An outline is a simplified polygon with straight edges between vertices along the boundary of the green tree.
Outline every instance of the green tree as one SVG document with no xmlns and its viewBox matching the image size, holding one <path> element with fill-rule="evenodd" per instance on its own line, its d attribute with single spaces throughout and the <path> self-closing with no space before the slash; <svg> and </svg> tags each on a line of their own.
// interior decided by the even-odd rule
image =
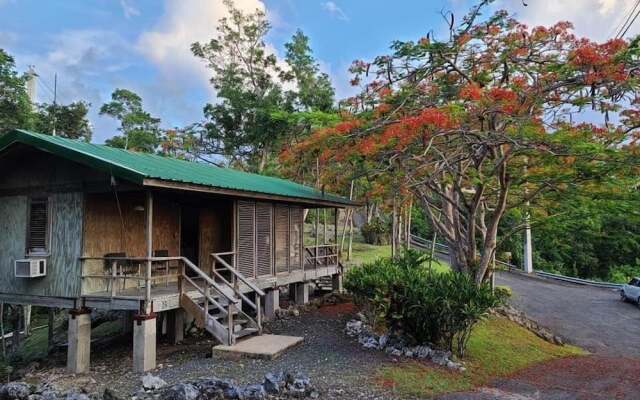
<svg viewBox="0 0 640 400">
<path fill-rule="evenodd" d="M 41 133 L 52 134 L 55 128 L 56 135 L 74 139 L 83 139 L 90 142 L 92 134 L 91 125 L 87 117 L 90 104 L 83 101 L 77 101 L 67 105 L 55 104 L 39 104 L 34 114 L 33 123 L 33 130 Z"/>
<path fill-rule="evenodd" d="M 332 111 L 334 104 L 334 97 L 335 93 L 328 75 L 320 72 L 319 65 L 312 53 L 309 43 L 309 38 L 299 29 L 293 36 L 289 42 L 285 44 L 286 51 L 285 60 L 291 69 L 286 79 L 292 79 L 296 82 L 297 89 L 293 94 L 299 107 L 303 110 L 314 110 L 326 112 Z"/>
<path fill-rule="evenodd" d="M 160 142 L 160 119 L 154 117 L 143 108 L 141 97 L 135 93 L 126 89 L 116 89 L 112 94 L 110 102 L 103 104 L 100 110 L 100 115 L 106 115 L 114 118 L 120 121 L 120 126 L 118 129 L 122 135 L 113 137 L 105 142 L 110 146 L 144 152 L 155 152 Z"/>
<path fill-rule="evenodd" d="M 264 38 L 270 28 L 264 12 L 258 9 L 248 15 L 235 8 L 232 1 L 224 0 L 230 17 L 221 19 L 218 29 L 218 36 L 206 43 L 194 43 L 191 48 L 195 56 L 204 60 L 212 72 L 211 82 L 217 92 L 219 103 L 206 105 L 204 112 L 207 119 L 205 126 L 207 130 L 202 145 L 206 153 L 224 155 L 235 165 L 260 172 L 265 168 L 271 154 L 276 148 L 286 129 L 286 125 L 283 121 L 270 117 L 273 112 L 281 110 L 292 110 L 292 106 L 284 96 L 279 78 L 281 71 L 277 64 L 276 56 L 267 50 Z"/>
<path fill-rule="evenodd" d="M 21 75 L 16 71 L 14 58 L 1 48 L 0 50 L 0 134 L 19 128 L 30 128 L 32 121 L 31 105 L 26 88 L 27 76 Z"/>
<path fill-rule="evenodd" d="M 377 57 L 370 62 L 356 61 L 352 64 L 353 84 L 364 85 L 362 92 L 347 103 L 350 113 L 342 113 L 343 120 L 329 129 L 319 129 L 288 155 L 288 159 L 299 160 L 315 155 L 333 169 L 341 172 L 357 170 L 353 165 L 366 166 L 394 196 L 408 192 L 420 206 L 439 235 L 450 248 L 453 269 L 471 275 L 479 285 L 490 276 L 492 260 L 499 242 L 498 229 L 504 216 L 509 210 L 536 203 L 544 193 L 565 191 L 573 187 L 585 188 L 623 176 L 637 176 L 638 160 L 637 136 L 640 125 L 640 112 L 635 94 L 640 86 L 634 72 L 640 64 L 638 40 L 629 42 L 619 39 L 598 43 L 576 37 L 569 22 L 561 22 L 549 27 L 529 28 L 502 11 L 484 18 L 482 13 L 492 1 L 484 0 L 477 4 L 458 26 L 451 24 L 450 33 L 444 41 L 435 40 L 429 35 L 416 41 L 393 42 L 390 54 Z M 577 123 L 565 116 L 573 112 L 583 112 L 586 106 L 602 114 L 605 125 Z"/>
</svg>

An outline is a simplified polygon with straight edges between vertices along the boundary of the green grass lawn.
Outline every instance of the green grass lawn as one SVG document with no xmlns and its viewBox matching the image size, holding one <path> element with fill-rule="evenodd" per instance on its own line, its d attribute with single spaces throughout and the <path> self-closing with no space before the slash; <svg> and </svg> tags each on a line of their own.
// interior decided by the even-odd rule
<svg viewBox="0 0 640 400">
<path fill-rule="evenodd" d="M 353 250 L 351 260 L 346 261 L 346 255 L 343 255 L 343 260 L 347 266 L 356 266 L 372 262 L 380 258 L 391 257 L 391 245 L 381 245 L 383 246 L 372 245 L 360 242 L 354 242 L 352 250 Z M 445 272 L 450 269 L 449 265 L 443 261 L 435 259 L 432 263 L 432 268 L 438 272 Z"/>
<path fill-rule="evenodd" d="M 385 366 L 380 369 L 378 379 L 379 383 L 404 395 L 421 396 L 432 396 L 444 393 L 467 390 L 485 384 L 492 379 L 510 374 L 534 364 L 556 358 L 587 354 L 583 350 L 570 345 L 560 346 L 546 342 L 531 332 L 504 318 L 492 317 L 477 325 L 470 339 L 465 362 L 467 370 L 463 372 L 456 372 L 443 368 L 411 361 L 391 366 Z"/>
</svg>

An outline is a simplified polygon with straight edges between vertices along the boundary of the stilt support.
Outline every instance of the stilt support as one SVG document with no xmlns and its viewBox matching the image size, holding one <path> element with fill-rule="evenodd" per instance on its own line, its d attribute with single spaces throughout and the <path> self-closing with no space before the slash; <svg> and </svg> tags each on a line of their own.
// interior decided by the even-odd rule
<svg viewBox="0 0 640 400">
<path fill-rule="evenodd" d="M 133 368 L 135 372 L 143 372 L 155 369 L 156 365 L 156 318 L 154 313 L 149 315 L 137 315 L 134 317 L 133 358 Z"/>
<path fill-rule="evenodd" d="M 266 291 L 264 309 L 264 318 L 268 320 L 275 318 L 276 310 L 280 309 L 280 303 L 279 305 L 280 297 L 280 292 L 278 288 Z"/>
<path fill-rule="evenodd" d="M 168 311 L 167 319 L 167 333 L 169 341 L 173 344 L 178 344 L 184 340 L 185 314 L 182 309 L 175 309 Z"/>
<path fill-rule="evenodd" d="M 307 304 L 309 300 L 309 286 L 306 282 L 294 283 L 294 299 L 296 304 L 300 305 Z"/>
<path fill-rule="evenodd" d="M 342 293 L 343 291 L 343 278 L 342 274 L 336 274 L 332 275 L 332 288 L 333 292 Z"/>
<path fill-rule="evenodd" d="M 74 309 L 69 311 L 68 341 L 67 362 L 67 368 L 70 373 L 76 374 L 89 372 L 90 364 L 91 321 L 90 314 L 90 310 L 83 308 L 81 309 Z"/>
</svg>

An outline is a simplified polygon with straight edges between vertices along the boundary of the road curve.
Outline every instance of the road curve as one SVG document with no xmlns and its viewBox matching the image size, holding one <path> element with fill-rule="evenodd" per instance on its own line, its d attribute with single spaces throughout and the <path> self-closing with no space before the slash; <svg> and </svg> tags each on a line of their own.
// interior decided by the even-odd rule
<svg viewBox="0 0 640 400">
<path fill-rule="evenodd" d="M 510 301 L 517 308 L 523 311 L 530 317 L 570 342 L 596 354 L 611 356 L 640 357 L 640 309 L 634 304 L 621 302 L 616 290 L 577 285 L 534 277 L 528 277 L 517 273 L 499 272 L 496 278 L 496 284 L 511 287 L 513 295 Z"/>
</svg>

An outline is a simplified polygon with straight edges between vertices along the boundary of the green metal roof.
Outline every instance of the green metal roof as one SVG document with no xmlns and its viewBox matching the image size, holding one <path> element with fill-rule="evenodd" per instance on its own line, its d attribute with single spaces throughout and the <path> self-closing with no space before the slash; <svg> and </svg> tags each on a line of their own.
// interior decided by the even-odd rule
<svg viewBox="0 0 640 400">
<path fill-rule="evenodd" d="M 307 200 L 311 203 L 318 202 L 351 205 L 355 203 L 343 197 L 322 192 L 313 188 L 282 179 L 244 172 L 228 168 L 223 168 L 197 162 L 192 162 L 151 154 L 134 152 L 102 145 L 93 144 L 82 141 L 41 134 L 23 130 L 15 130 L 0 137 L 0 152 L 14 143 L 22 143 L 112 174 L 113 175 L 142 185 L 145 179 L 154 179 L 223 189 Z"/>
</svg>

